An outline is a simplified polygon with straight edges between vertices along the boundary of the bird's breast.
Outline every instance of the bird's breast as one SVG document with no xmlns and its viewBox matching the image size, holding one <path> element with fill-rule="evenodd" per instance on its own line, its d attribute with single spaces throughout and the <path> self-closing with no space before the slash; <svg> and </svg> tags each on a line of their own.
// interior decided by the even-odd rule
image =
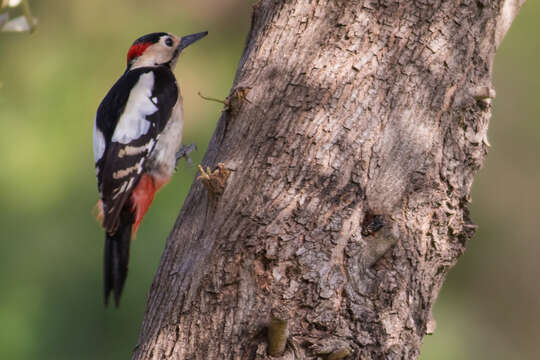
<svg viewBox="0 0 540 360">
<path fill-rule="evenodd" d="M 162 177 L 170 177 L 175 169 L 176 161 L 176 154 L 181 145 L 183 125 L 183 114 L 182 99 L 180 95 L 178 100 L 172 111 L 171 116 L 164 129 L 161 133 L 158 139 L 155 147 L 151 154 L 148 164 L 148 171 Z"/>
</svg>

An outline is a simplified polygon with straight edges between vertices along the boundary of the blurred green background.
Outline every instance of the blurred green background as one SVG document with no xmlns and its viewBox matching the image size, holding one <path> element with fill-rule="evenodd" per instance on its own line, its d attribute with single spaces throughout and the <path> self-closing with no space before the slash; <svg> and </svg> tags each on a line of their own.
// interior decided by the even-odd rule
<svg viewBox="0 0 540 360">
<path fill-rule="evenodd" d="M 158 264 L 165 240 L 197 170 L 183 163 L 170 185 L 161 192 L 140 229 L 132 250 L 130 273 L 120 309 L 104 309 L 102 302 L 102 275 L 101 270 L 103 234 L 90 215 L 97 197 L 91 140 L 91 131 L 96 108 L 105 93 L 124 70 L 126 50 L 136 37 L 153 31 L 167 31 L 182 35 L 207 30 L 211 35 L 187 50 L 177 66 L 176 73 L 183 91 L 186 117 L 185 143 L 198 143 L 200 150 L 193 155 L 195 165 L 200 161 L 221 110 L 220 104 L 204 101 L 196 93 L 225 99 L 231 85 L 249 25 L 251 7 L 246 0 L 123 1 L 31 1 L 33 14 L 40 19 L 37 31 L 33 35 L 0 33 L 0 151 L 3 169 L 0 173 L 0 359 L 127 359 L 136 341 L 145 305 L 146 293 Z M 540 260 L 540 238 L 538 231 L 540 208 L 540 126 L 537 115 L 540 111 L 540 78 L 539 1 L 528 0 L 496 57 L 495 80 L 497 96 L 490 128 L 491 150 L 486 165 L 474 182 L 472 217 L 481 227 L 457 266 L 452 270 L 435 307 L 435 317 L 439 325 L 434 335 L 425 338 L 421 359 L 540 359 Z"/>
</svg>

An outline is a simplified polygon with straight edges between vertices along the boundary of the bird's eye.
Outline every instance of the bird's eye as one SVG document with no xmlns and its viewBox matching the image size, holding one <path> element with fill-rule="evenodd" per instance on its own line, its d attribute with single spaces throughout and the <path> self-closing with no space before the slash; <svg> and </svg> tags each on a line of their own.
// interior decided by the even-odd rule
<svg viewBox="0 0 540 360">
<path fill-rule="evenodd" d="M 170 47 L 174 46 L 173 45 L 173 40 L 171 38 L 167 38 L 165 41 L 165 44 Z"/>
</svg>

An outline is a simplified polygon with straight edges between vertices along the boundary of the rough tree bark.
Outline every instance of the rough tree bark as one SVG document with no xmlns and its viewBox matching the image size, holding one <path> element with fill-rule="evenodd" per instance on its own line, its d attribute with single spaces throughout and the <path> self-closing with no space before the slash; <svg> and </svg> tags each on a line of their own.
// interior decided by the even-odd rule
<svg viewBox="0 0 540 360">
<path fill-rule="evenodd" d="M 218 170 L 195 181 L 168 240 L 159 269 L 150 290 L 145 317 L 133 359 L 267 359 L 266 333 L 272 312 L 283 315 L 289 335 L 283 359 L 342 359 L 417 359 L 423 336 L 435 328 L 430 311 L 448 271 L 456 262 L 476 228 L 469 220 L 467 207 L 473 176 L 481 166 L 489 146 L 486 136 L 492 96 L 491 72 L 495 51 L 524 0 L 425 0 L 421 1 L 363 0 L 260 0 L 254 7 L 252 25 L 226 110 L 222 114 L 202 164 Z"/>
</svg>

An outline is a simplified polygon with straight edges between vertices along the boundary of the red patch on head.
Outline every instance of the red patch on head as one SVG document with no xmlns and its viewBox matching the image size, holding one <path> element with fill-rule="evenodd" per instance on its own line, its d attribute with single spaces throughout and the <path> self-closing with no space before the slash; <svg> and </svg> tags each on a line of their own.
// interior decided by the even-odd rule
<svg viewBox="0 0 540 360">
<path fill-rule="evenodd" d="M 143 54 L 148 47 L 153 44 L 150 42 L 145 42 L 141 43 L 138 43 L 131 46 L 128 52 L 127 57 L 127 61 L 128 63 L 133 59 Z"/>
</svg>

